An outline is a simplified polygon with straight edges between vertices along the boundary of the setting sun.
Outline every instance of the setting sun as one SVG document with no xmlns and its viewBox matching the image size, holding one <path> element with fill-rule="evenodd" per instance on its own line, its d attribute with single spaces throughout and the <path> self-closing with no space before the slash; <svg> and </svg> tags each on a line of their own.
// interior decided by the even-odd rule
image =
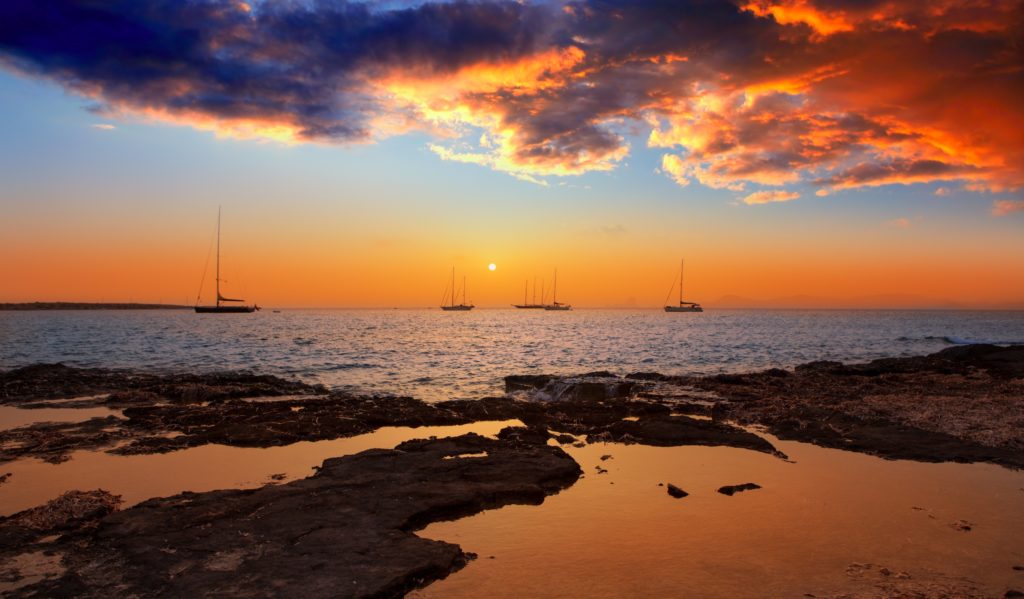
<svg viewBox="0 0 1024 599">
<path fill-rule="evenodd" d="M 489 271 L 493 271 L 492 272 L 496 270 L 496 264 L 494 263 L 490 263 L 488 266 Z"/>
</svg>

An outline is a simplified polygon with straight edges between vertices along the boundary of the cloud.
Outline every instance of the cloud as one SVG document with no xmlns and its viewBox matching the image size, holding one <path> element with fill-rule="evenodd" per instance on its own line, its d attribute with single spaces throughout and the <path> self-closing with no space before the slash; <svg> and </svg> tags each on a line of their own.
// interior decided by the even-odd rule
<svg viewBox="0 0 1024 599">
<path fill-rule="evenodd" d="M 107 131 L 117 129 L 114 125 L 106 123 L 98 123 L 90 126 L 95 129 Z"/>
<path fill-rule="evenodd" d="M 940 187 L 934 190 L 934 195 L 942 197 L 947 196 L 951 193 L 949 188 L 944 187 Z"/>
<path fill-rule="evenodd" d="M 900 217 L 892 220 L 886 221 L 885 225 L 892 227 L 901 228 L 907 228 L 911 227 L 913 223 L 910 219 L 904 217 Z"/>
<path fill-rule="evenodd" d="M 969 190 L 1004 191 L 1024 187 L 1024 113 L 1018 36 L 1024 0 L 937 0 L 926 5 L 910 0 L 570 0 L 558 3 L 535 0 L 425 0 L 417 3 L 267 2 L 148 0 L 7 0 L 0 4 L 0 67 L 56 82 L 96 103 L 105 119 L 135 116 L 194 127 L 223 136 L 295 143 L 362 144 L 417 130 L 432 136 L 431 149 L 441 159 L 477 164 L 535 182 L 619 168 L 631 150 L 627 140 L 638 132 L 650 147 L 664 149 L 660 171 L 675 182 L 738 191 L 753 185 L 790 189 L 797 184 L 817 185 L 819 194 L 884 185 L 956 182 Z"/>
<path fill-rule="evenodd" d="M 608 225 L 601 227 L 601 233 L 606 236 L 611 237 L 619 237 L 626 234 L 627 230 L 625 226 L 621 224 L 616 224 L 614 225 Z"/>
<path fill-rule="evenodd" d="M 760 191 L 752 193 L 742 199 L 743 203 L 750 205 L 790 201 L 799 198 L 800 194 L 796 192 L 790 192 L 778 190 L 772 190 L 768 191 Z"/>
<path fill-rule="evenodd" d="M 1024 200 L 995 200 L 992 205 L 991 209 L 991 213 L 993 216 L 1000 217 L 1008 215 L 1015 212 L 1024 211 Z"/>
</svg>

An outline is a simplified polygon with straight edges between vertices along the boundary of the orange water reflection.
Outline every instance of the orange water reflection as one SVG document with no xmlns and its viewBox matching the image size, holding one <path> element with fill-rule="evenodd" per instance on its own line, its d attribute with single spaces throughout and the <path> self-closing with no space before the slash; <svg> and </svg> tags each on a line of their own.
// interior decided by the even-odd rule
<svg viewBox="0 0 1024 599">
<path fill-rule="evenodd" d="M 802 444 L 774 441 L 795 463 L 740 449 L 695 447 L 663 448 L 598 444 L 569 450 L 586 471 L 586 478 L 538 507 L 510 506 L 461 520 L 430 525 L 420 535 L 457 543 L 481 557 L 450 577 L 415 593 L 415 597 L 639 597 L 643 596 L 746 597 L 798 597 L 805 593 L 856 591 L 858 582 L 845 572 L 853 562 L 868 562 L 924 580 L 936 573 L 969 579 L 994 596 L 1024 583 L 1024 575 L 1011 569 L 1024 561 L 1024 474 L 989 465 L 938 464 L 892 461 Z M 727 497 L 714 491 L 722 485 L 756 481 L 764 488 Z M 673 500 L 659 484 L 672 482 L 690 493 L 689 497 Z M 962 518 L 975 524 L 970 532 L 958 532 L 948 525 Z M 596 465 L 610 472 L 597 475 Z"/>
<path fill-rule="evenodd" d="M 0 487 L 0 514 L 6 515 L 46 502 L 69 490 L 90 490 L 100 488 L 122 496 L 126 506 L 154 497 L 170 496 L 185 491 L 197 492 L 228 488 L 252 488 L 268 483 L 272 475 L 284 473 L 284 481 L 309 476 L 326 458 L 352 454 L 372 448 L 390 448 L 406 440 L 431 436 L 453 436 L 471 432 L 493 436 L 504 427 L 522 425 L 517 420 L 434 427 L 386 427 L 369 434 L 329 441 L 301 442 L 281 447 L 263 448 L 242 448 L 217 445 L 207 445 L 164 454 L 127 456 L 88 451 L 75 451 L 70 461 L 55 466 L 32 458 L 0 465 L 0 473 L 8 472 L 14 475 Z"/>
</svg>

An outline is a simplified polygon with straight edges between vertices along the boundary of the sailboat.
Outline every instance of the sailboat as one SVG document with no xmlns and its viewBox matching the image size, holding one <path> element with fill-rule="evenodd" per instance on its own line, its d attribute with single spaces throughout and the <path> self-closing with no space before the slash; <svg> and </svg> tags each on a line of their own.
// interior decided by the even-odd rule
<svg viewBox="0 0 1024 599">
<path fill-rule="evenodd" d="M 442 305 L 441 309 L 445 311 L 467 311 L 472 310 L 475 306 L 466 302 L 466 281 L 464 275 L 463 286 L 463 295 L 462 302 L 456 305 L 455 302 L 456 291 L 455 286 L 455 270 L 454 266 L 452 270 L 451 293 L 451 303 L 448 305 Z"/>
<path fill-rule="evenodd" d="M 529 288 L 529 282 L 527 279 L 524 291 L 524 303 L 517 305 L 512 305 L 518 309 L 541 309 L 545 306 L 536 302 L 536 279 L 535 277 L 534 284 L 533 302 L 529 303 L 527 300 Z"/>
<path fill-rule="evenodd" d="M 703 312 L 703 309 L 699 303 L 691 302 L 687 302 L 683 300 L 683 273 L 684 261 L 681 259 L 681 263 L 679 279 L 679 297 L 678 306 L 668 305 L 664 307 L 664 312 Z M 669 292 L 671 294 L 671 288 Z"/>
<path fill-rule="evenodd" d="M 567 311 L 572 309 L 572 305 L 557 302 L 557 268 L 554 273 L 554 282 L 552 299 L 552 303 L 550 304 L 543 305 L 543 309 L 549 311 Z"/>
<path fill-rule="evenodd" d="M 222 305 L 222 302 L 243 302 L 246 300 L 240 299 L 235 299 L 223 297 L 220 290 L 220 240 L 221 218 L 221 211 L 219 206 L 218 210 L 217 233 L 216 278 L 216 303 L 212 306 L 209 305 L 205 306 L 198 305 L 198 297 L 197 304 L 194 308 L 196 313 L 251 313 L 261 309 L 255 304 L 251 306 L 245 305 Z"/>
</svg>

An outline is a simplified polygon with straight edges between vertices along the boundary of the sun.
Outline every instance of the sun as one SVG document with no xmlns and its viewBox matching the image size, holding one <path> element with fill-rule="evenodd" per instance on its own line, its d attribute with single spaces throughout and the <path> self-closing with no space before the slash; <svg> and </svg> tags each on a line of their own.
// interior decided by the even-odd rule
<svg viewBox="0 0 1024 599">
<path fill-rule="evenodd" d="M 492 263 L 488 264 L 488 270 L 493 272 L 497 268 L 495 263 Z"/>
</svg>

